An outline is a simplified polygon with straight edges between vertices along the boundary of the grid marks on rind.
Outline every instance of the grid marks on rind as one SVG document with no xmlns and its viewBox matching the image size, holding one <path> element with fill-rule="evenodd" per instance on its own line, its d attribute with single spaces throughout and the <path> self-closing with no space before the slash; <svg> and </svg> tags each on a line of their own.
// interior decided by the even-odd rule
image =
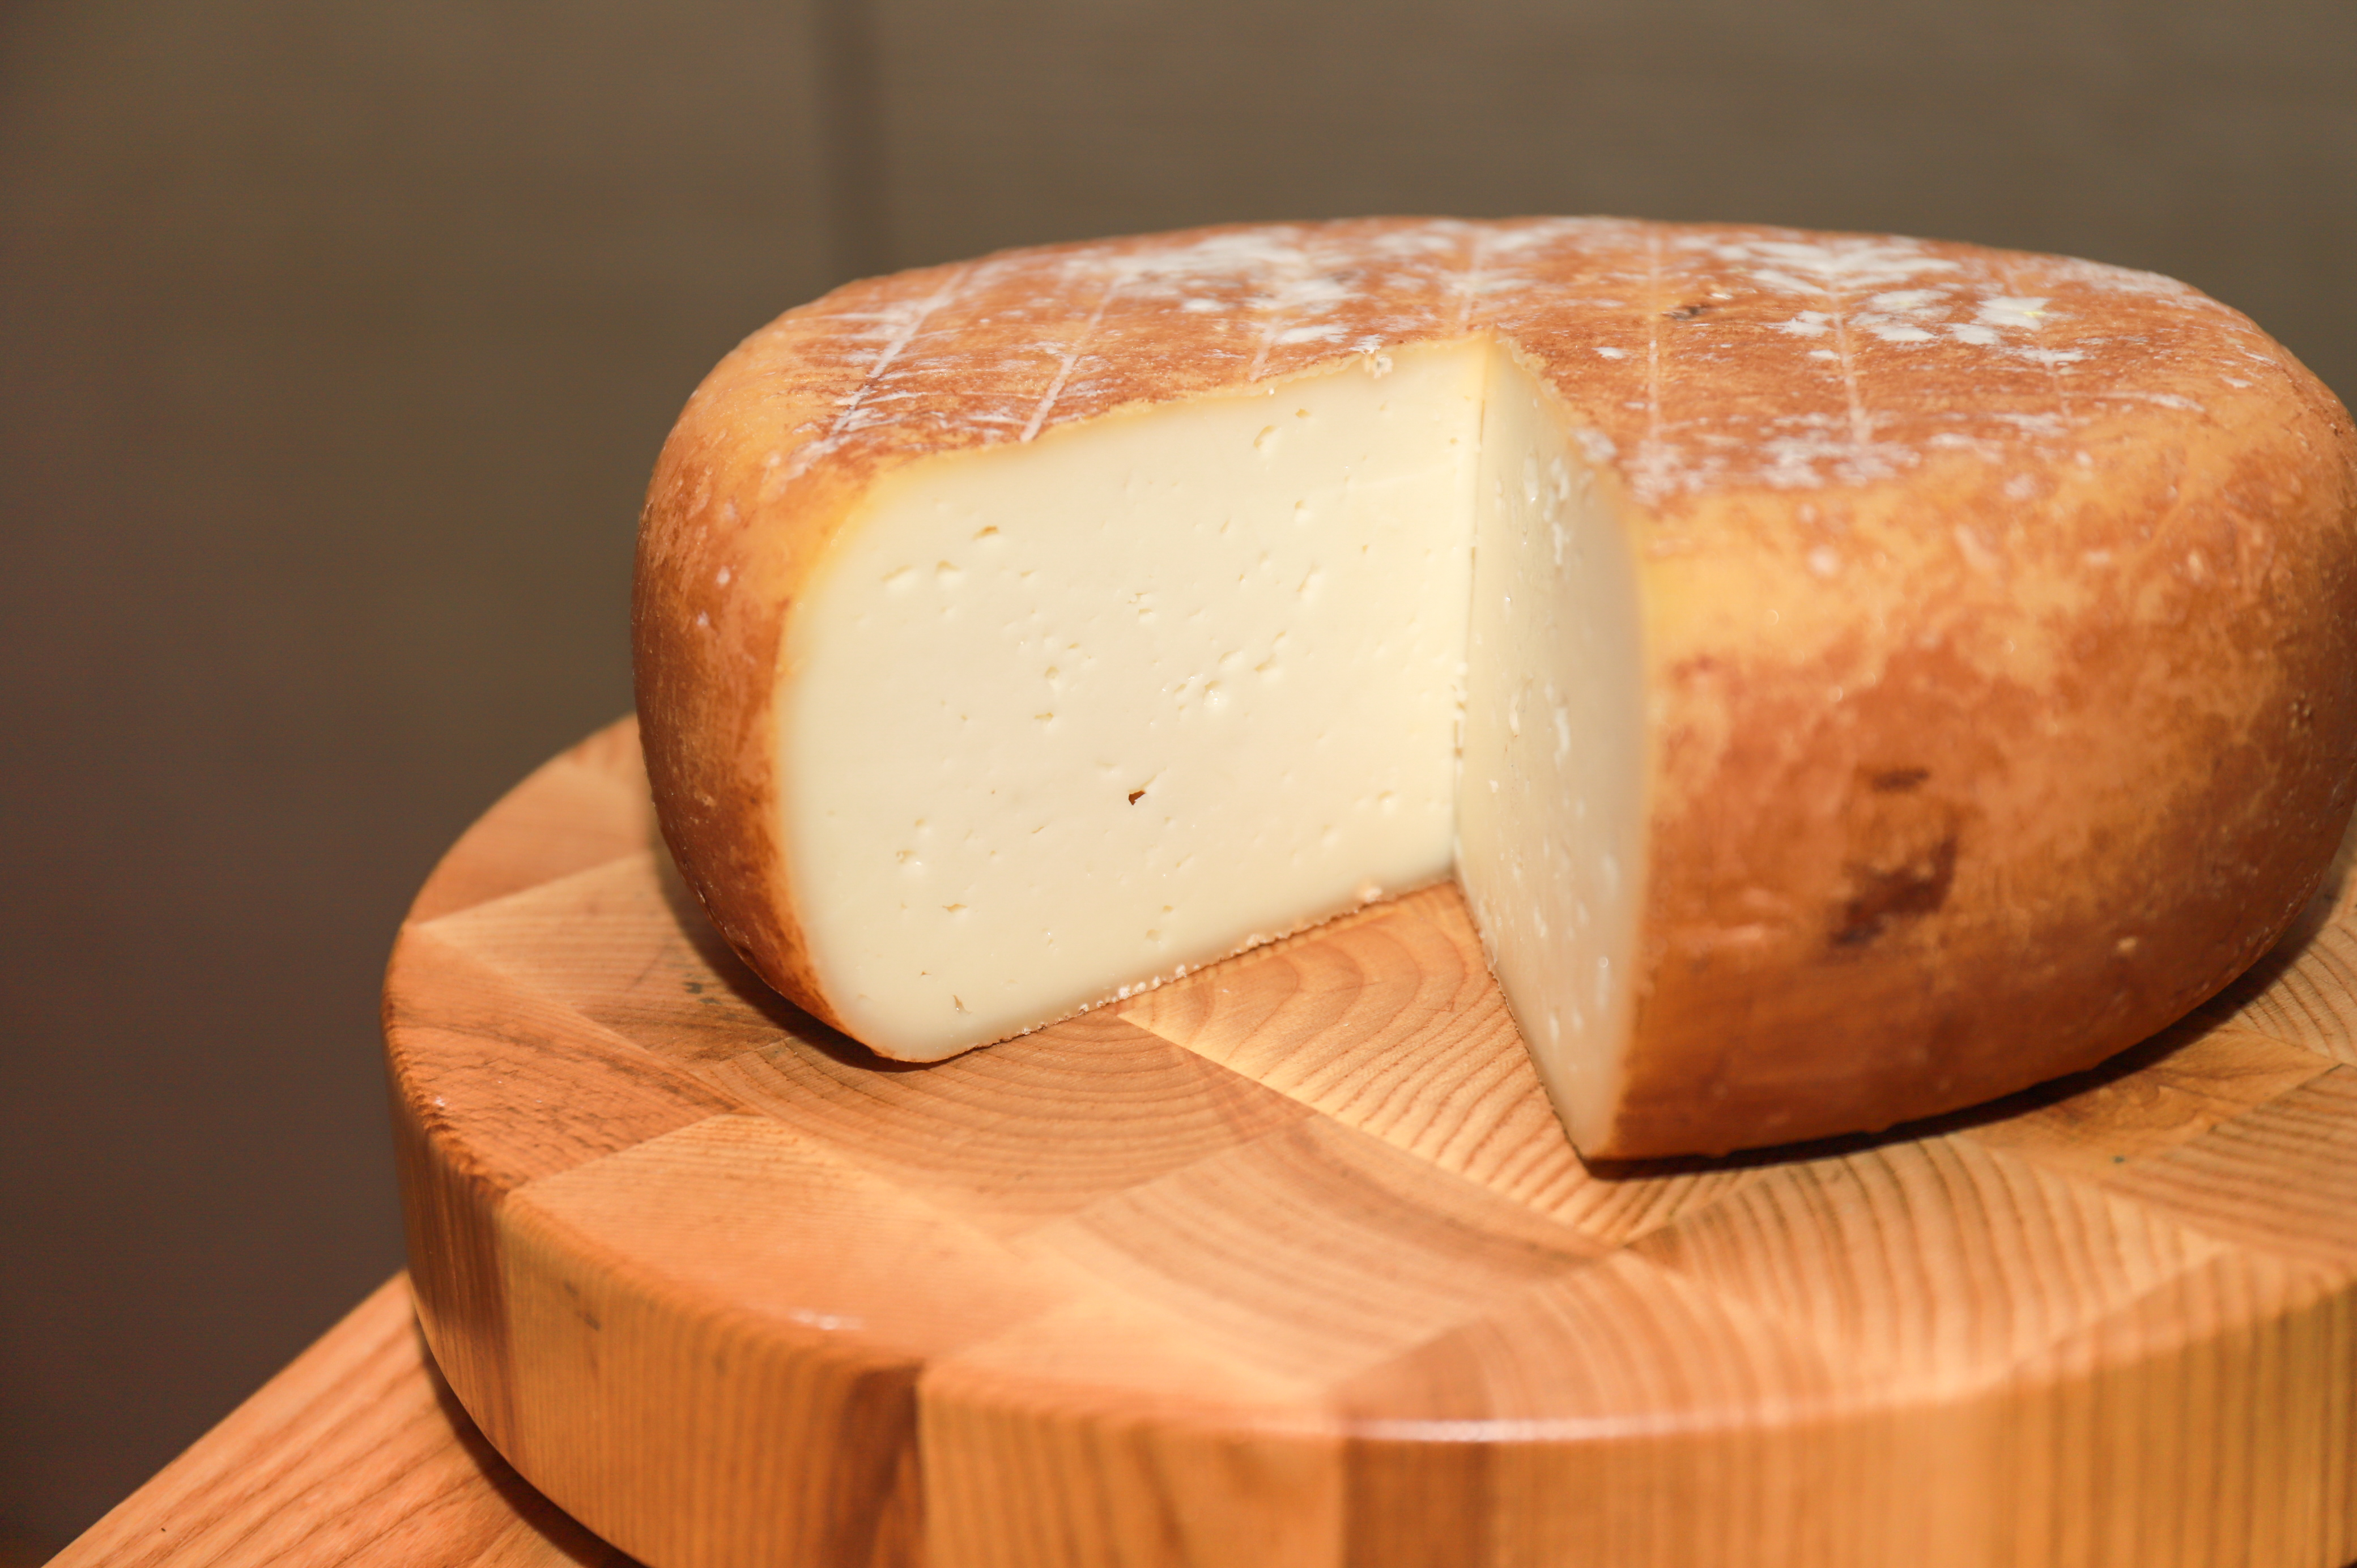
<svg viewBox="0 0 2357 1568">
<path fill-rule="evenodd" d="M 1581 218 L 1474 221 L 1378 220 L 1210 230 L 1043 248 L 847 285 L 759 332 L 714 378 L 714 388 L 775 389 L 788 417 L 771 436 L 786 480 L 825 463 L 862 467 L 944 450 L 1018 441 L 1133 403 L 1251 388 L 1349 359 L 1486 331 L 1512 343 L 1586 423 L 1596 459 L 1615 467 L 1640 502 L 1672 510 L 1684 498 L 1872 486 L 1944 454 L 1975 456 L 1999 474 L 2050 468 L 2111 414 L 2133 406 L 2195 424 L 2289 374 L 2278 350 L 2242 317 L 2175 281 L 2099 263 L 1896 237 Z"/>
</svg>

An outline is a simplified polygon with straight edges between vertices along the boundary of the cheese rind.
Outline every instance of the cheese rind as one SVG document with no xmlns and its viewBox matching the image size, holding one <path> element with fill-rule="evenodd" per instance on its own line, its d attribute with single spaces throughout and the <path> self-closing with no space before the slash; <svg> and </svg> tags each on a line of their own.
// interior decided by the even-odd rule
<svg viewBox="0 0 2357 1568">
<path fill-rule="evenodd" d="M 1454 513 L 1463 537 L 1514 540 L 1521 582 L 1547 578 L 1558 521 L 1597 571 L 1557 582 L 1551 612 L 1473 598 L 1457 860 L 1517 1017 L 1583 1151 L 1594 1157 L 1703 1152 L 1888 1125 L 2090 1065 L 2207 997 L 2273 940 L 2322 874 L 2357 789 L 2357 439 L 2332 397 L 2249 321 L 2177 283 L 2080 262 L 1883 237 L 1587 220 L 1389 220 L 1189 232 L 1043 249 L 856 285 L 782 317 L 726 360 L 689 403 L 650 489 L 634 610 L 642 730 L 665 835 L 721 931 L 772 984 L 887 1052 L 936 1053 L 862 1001 L 939 1017 L 935 987 L 848 978 L 902 936 L 858 862 L 905 849 L 922 808 L 888 775 L 1026 778 L 1084 843 L 1157 854 L 1123 789 L 1091 798 L 1069 765 L 1024 777 L 1037 708 L 1009 710 L 986 746 L 877 725 L 868 661 L 901 660 L 899 708 L 940 707 L 947 680 L 1016 699 L 1062 609 L 1006 602 L 996 637 L 924 641 L 980 600 L 989 571 L 950 548 L 909 556 L 895 499 L 938 485 L 952 534 L 976 476 L 1133 435 L 1151 446 L 1242 407 L 1488 345 L 1494 371 L 1479 460 L 1512 497 L 1526 456 L 1539 478 L 1513 507 Z M 1116 754 L 1081 759 L 1135 773 L 1161 740 L 1213 736 L 1208 709 L 1176 705 L 1241 639 L 1184 650 L 1124 643 L 1140 696 Z M 1043 888 L 1036 909 L 1088 908 L 1111 945 L 1039 983 L 1045 1016 L 1162 973 L 1133 904 L 1090 905 L 1076 879 Z M 1340 866 L 1275 915 L 1246 897 L 1168 949 L 1173 965 L 1332 908 Z M 876 633 L 823 618 L 906 566 L 932 616 Z M 1550 1052 L 1599 964 L 1624 976 L 1589 1048 Z M 1389 712 L 1349 715 L 1392 768 L 1431 768 Z M 1207 789 L 1173 822 L 1209 845 L 1244 819 Z M 1090 568 L 1103 583 L 1190 570 L 1175 546 Z M 814 807 L 833 758 L 864 757 L 850 807 Z M 1640 737 L 1563 752 L 1543 740 L 1560 708 L 1569 727 Z M 989 981 L 1022 961 L 1016 945 L 967 944 Z M 1269 730 L 1307 749 L 1313 721 L 1272 706 Z M 1170 792 L 1219 748 L 1170 751 Z M 1509 892 L 1555 862 L 1576 876 L 1529 897 Z M 1286 864 L 1318 811 L 1285 805 Z M 1496 819 L 1468 804 L 1475 775 L 1501 782 Z M 1361 799 L 1366 761 L 1340 768 L 1334 805 Z M 1559 946 L 1585 899 L 1596 936 Z M 1002 822 L 971 854 L 1008 858 Z M 1546 517 L 1558 456 L 1573 489 Z M 1616 870 L 1627 904 L 1598 914 Z M 1591 826 L 1546 824 L 1587 801 Z"/>
</svg>

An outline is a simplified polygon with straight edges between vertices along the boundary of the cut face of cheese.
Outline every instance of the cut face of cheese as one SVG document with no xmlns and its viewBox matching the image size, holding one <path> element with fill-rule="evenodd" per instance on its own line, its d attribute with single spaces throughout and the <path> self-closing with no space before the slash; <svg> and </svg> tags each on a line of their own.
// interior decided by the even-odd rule
<svg viewBox="0 0 2357 1568">
<path fill-rule="evenodd" d="M 1543 1079 L 1577 1143 L 1600 1147 L 1631 1022 L 1633 955 L 1645 863 L 1645 682 L 1638 578 L 1626 524 L 1606 499 L 1559 404 L 1502 351 L 1491 363 L 1472 531 L 1476 547 L 1455 863 L 1488 958 Z"/>
<path fill-rule="evenodd" d="M 1504 993 L 1560 1105 L 1609 1104 L 1631 1010 L 1629 976 L 1643 867 L 1643 686 L 1635 561 L 1560 406 L 1509 356 L 1474 339 L 1408 350 L 1265 389 L 1066 428 L 1043 440 L 912 464 L 879 484 L 811 588 L 780 674 L 778 831 L 812 903 L 830 912 L 808 953 L 849 1031 L 896 1058 L 932 1060 L 1119 996 L 1383 896 L 1459 875 Z"/>
<path fill-rule="evenodd" d="M 663 452 L 643 517 L 633 615 L 640 730 L 663 835 L 719 931 L 769 983 L 885 1056 L 931 1060 L 1097 1005 L 1376 897 L 1455 876 L 1540 1076 L 1583 1154 L 1611 1158 L 1706 1153 L 1891 1126 L 2086 1068 L 2179 1017 L 2258 957 L 2316 887 L 2357 798 L 2357 432 L 2331 395 L 2246 318 L 2173 281 L 2073 260 L 1889 236 L 1546 218 L 1369 220 L 1210 230 L 1025 250 L 847 285 L 757 332 L 699 387 Z"/>
<path fill-rule="evenodd" d="M 911 464 L 883 480 L 810 585 L 782 665 L 778 732 L 780 833 L 810 905 L 828 911 L 808 950 L 846 1029 L 891 1056 L 930 1060 L 1044 1023 L 1374 898 L 1445 878 L 1450 860 L 1487 345 L 1469 342 L 1412 350 L 1258 391 L 1063 428 L 1033 442 Z"/>
</svg>

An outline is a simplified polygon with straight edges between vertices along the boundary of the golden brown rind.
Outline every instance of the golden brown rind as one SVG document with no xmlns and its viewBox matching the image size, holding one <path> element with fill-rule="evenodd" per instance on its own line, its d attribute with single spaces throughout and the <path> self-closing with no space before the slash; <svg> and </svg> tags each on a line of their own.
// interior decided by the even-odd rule
<svg viewBox="0 0 2357 1568">
<path fill-rule="evenodd" d="M 2319 876 L 2351 808 L 2357 756 L 2357 442 L 2331 394 L 2246 319 L 2179 284 L 2085 263 L 1920 241 L 1597 220 L 1392 220 L 1202 231 L 1021 252 L 855 285 L 781 317 L 725 360 L 693 398 L 661 460 L 644 516 L 635 612 L 640 717 L 666 838 L 722 931 L 764 977 L 822 1018 L 833 1014 L 804 954 L 790 867 L 778 849 L 772 703 L 790 606 L 876 475 L 936 452 L 1015 441 L 1116 409 L 1286 378 L 1406 345 L 1487 333 L 1555 388 L 1630 511 L 1645 596 L 1652 817 L 1635 1034 L 1619 1120 L 1591 1157 L 1709 1152 L 1892 1124 L 2090 1065 L 2200 1003 L 2266 949 Z"/>
<path fill-rule="evenodd" d="M 2352 808 L 2351 758 L 2357 746 L 2357 554 L 2349 467 L 2311 462 L 2347 439 L 2319 409 L 2282 424 L 2255 419 L 2112 457 L 2070 502 L 2036 514 L 2047 539 L 2014 557 L 2018 575 L 2109 551 L 2114 560 L 2061 607 L 2040 607 L 1951 544 L 1907 573 L 1924 605 L 1896 637 L 1859 626 L 1803 663 L 1762 640 L 1662 650 L 1665 795 L 1682 806 L 1655 817 L 1653 880 L 1641 964 L 1648 978 L 1618 1125 L 1598 1155 L 1706 1151 L 1873 1129 L 1986 1100 L 2096 1062 L 2168 1024 L 2232 980 L 2276 938 L 2315 886 Z M 1932 515 L 2002 516 L 1998 499 L 1959 483 L 1916 499 Z"/>
</svg>

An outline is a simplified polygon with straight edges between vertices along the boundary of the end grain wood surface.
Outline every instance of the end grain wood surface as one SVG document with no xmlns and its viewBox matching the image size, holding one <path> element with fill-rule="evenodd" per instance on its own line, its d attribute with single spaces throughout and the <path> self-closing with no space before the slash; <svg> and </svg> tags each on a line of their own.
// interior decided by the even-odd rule
<svg viewBox="0 0 2357 1568">
<path fill-rule="evenodd" d="M 730 1564 L 1475 1568 L 1537 1563 L 2329 1568 L 2357 1555 L 2357 941 L 2344 865 L 2277 954 L 2195 1018 L 2090 1075 L 1894 1134 L 1720 1161 L 1591 1171 L 1562 1139 L 1449 888 L 1416 894 L 1020 1039 L 925 1069 L 880 1061 L 767 993 L 710 934 L 652 843 L 632 730 L 621 725 L 553 762 L 463 839 L 418 899 L 387 979 L 388 1042 L 419 1313 L 444 1373 L 500 1452 L 600 1534 L 662 1568 Z"/>
</svg>

